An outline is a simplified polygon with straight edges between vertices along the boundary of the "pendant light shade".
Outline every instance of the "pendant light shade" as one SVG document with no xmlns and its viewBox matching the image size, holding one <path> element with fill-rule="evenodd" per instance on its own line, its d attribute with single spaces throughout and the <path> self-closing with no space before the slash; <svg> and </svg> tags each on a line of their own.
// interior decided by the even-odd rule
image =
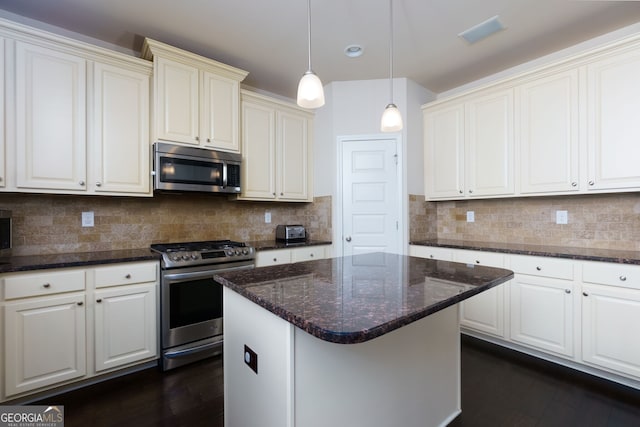
<svg viewBox="0 0 640 427">
<path fill-rule="evenodd" d="M 311 23 L 310 0 L 308 0 L 308 69 L 302 77 L 298 85 L 297 100 L 297 104 L 301 107 L 310 109 L 319 108 L 325 104 L 324 92 L 322 83 L 318 76 L 312 71 L 311 64 Z"/>
<path fill-rule="evenodd" d="M 390 70 L 390 101 L 383 113 L 381 121 L 381 132 L 393 132 L 402 130 L 403 126 L 402 115 L 393 101 L 393 0 L 389 0 L 389 4 L 390 14 L 389 12 L 390 22 L 390 39 L 389 46 L 390 52 L 389 56 Z"/>
</svg>

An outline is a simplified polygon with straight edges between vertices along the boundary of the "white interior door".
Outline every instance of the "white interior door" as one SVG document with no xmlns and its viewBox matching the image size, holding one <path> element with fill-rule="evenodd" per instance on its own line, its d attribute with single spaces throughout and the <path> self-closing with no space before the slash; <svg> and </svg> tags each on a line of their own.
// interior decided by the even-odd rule
<svg viewBox="0 0 640 427">
<path fill-rule="evenodd" d="M 399 224 L 402 200 L 399 184 L 399 176 L 397 148 L 398 143 L 396 138 L 385 139 L 345 140 L 342 145 L 342 207 L 343 255 L 347 256 L 370 252 L 402 253 L 401 244 L 401 233 Z"/>
</svg>

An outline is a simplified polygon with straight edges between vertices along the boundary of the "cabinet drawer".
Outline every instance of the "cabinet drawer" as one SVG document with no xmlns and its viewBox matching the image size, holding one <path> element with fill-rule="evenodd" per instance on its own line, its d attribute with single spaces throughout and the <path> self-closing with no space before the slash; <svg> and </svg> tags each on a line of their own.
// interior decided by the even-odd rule
<svg viewBox="0 0 640 427">
<path fill-rule="evenodd" d="M 469 264 L 489 266 L 490 267 L 503 267 L 504 263 L 504 255 L 500 253 L 477 251 L 455 250 L 453 254 L 453 261 Z"/>
<path fill-rule="evenodd" d="M 130 263 L 122 264 L 106 267 L 102 267 L 94 269 L 95 277 L 95 287 L 98 288 L 112 286 L 125 285 L 137 283 L 156 282 L 157 263 L 153 262 L 147 263 Z"/>
<path fill-rule="evenodd" d="M 298 262 L 311 260 L 318 259 L 323 259 L 325 256 L 324 251 L 324 247 L 320 246 L 315 246 L 313 247 L 309 247 L 293 249 L 291 251 L 291 262 Z"/>
<path fill-rule="evenodd" d="M 515 273 L 530 275 L 570 280 L 573 280 L 573 263 L 572 261 L 549 258 L 545 257 L 523 256 L 514 255 L 509 258 L 511 262 L 510 267 Z"/>
<path fill-rule="evenodd" d="M 27 297 L 48 295 L 67 292 L 80 291 L 85 289 L 85 274 L 84 270 L 63 271 L 55 271 L 54 270 L 38 273 L 29 273 L 6 277 L 4 280 L 4 296 L 7 300 Z"/>
<path fill-rule="evenodd" d="M 583 263 L 583 281 L 590 283 L 603 284 L 636 289 L 640 289 L 640 266 L 627 265 L 623 264 L 599 263 Z"/>
<path fill-rule="evenodd" d="M 260 267 L 267 266 L 285 264 L 291 262 L 291 250 L 285 249 L 279 250 L 258 251 L 256 254 L 256 267 Z"/>
<path fill-rule="evenodd" d="M 422 258 L 442 260 L 447 261 L 451 261 L 453 257 L 452 250 L 448 248 L 425 246 L 415 245 L 411 245 L 409 250 L 410 256 L 414 256 Z"/>
</svg>

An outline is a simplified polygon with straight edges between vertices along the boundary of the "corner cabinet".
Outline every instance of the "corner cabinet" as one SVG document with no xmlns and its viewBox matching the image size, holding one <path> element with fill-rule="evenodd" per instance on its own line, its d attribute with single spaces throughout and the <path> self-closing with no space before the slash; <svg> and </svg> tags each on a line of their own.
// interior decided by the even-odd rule
<svg viewBox="0 0 640 427">
<path fill-rule="evenodd" d="M 312 178 L 313 153 L 313 114 L 296 106 L 255 93 L 242 90 L 242 153 L 243 157 L 242 182 L 242 193 L 237 199 L 244 200 L 263 200 L 297 202 L 313 202 Z"/>
<path fill-rule="evenodd" d="M 115 264 L 103 267 L 58 269 L 3 274 L 0 278 L 2 318 L 3 330 L 0 345 L 4 359 L 0 358 L 0 371 L 3 382 L 0 392 L 0 401 L 17 398 L 50 389 L 154 360 L 158 358 L 158 261 Z"/>
<path fill-rule="evenodd" d="M 513 89 L 492 93 L 484 93 L 458 101 L 444 104 L 424 111 L 425 171 L 425 186 L 429 199 L 452 198 L 463 198 L 514 195 L 514 138 L 513 115 Z"/>
<path fill-rule="evenodd" d="M 240 152 L 239 122 L 240 82 L 247 76 L 247 72 L 189 52 L 184 51 L 151 39 L 145 39 L 143 47 L 143 57 L 154 62 L 154 90 L 153 139 L 233 152 Z"/>
<path fill-rule="evenodd" d="M 11 94 L 6 99 L 6 141 L 7 165 L 6 178 L 3 182 L 6 191 L 70 194 L 102 194 L 132 196 L 150 196 L 149 99 L 151 64 L 146 61 L 0 20 L 0 36 L 5 36 L 3 46 L 5 50 L 5 87 Z"/>
</svg>

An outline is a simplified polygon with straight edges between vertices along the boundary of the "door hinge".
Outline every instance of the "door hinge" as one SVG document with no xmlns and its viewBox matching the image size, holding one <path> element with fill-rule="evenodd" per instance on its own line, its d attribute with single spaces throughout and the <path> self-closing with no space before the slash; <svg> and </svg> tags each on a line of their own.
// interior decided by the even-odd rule
<svg viewBox="0 0 640 427">
<path fill-rule="evenodd" d="M 396 221 L 396 230 L 399 230 L 399 223 L 400 222 Z"/>
<path fill-rule="evenodd" d="M 394 154 L 394 158 L 396 166 L 398 163 L 398 154 Z"/>
</svg>

